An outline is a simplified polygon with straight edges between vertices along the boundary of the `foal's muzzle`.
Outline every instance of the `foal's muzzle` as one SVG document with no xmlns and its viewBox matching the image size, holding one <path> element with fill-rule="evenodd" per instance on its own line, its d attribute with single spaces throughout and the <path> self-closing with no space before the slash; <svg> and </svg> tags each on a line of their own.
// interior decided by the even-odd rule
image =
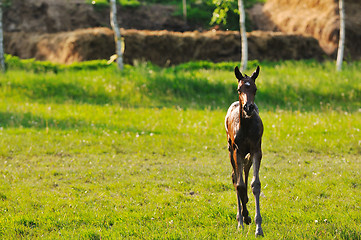
<svg viewBox="0 0 361 240">
<path fill-rule="evenodd" d="M 251 115 L 252 117 L 253 112 L 255 109 L 255 105 L 251 103 L 246 103 L 243 108 L 244 112 L 245 110 L 246 115 L 250 117 Z"/>
</svg>

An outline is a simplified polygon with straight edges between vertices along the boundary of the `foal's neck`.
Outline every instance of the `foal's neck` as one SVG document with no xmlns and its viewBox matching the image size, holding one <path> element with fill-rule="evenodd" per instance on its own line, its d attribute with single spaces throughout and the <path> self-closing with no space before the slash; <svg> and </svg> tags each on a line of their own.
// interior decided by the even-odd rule
<svg viewBox="0 0 361 240">
<path fill-rule="evenodd" d="M 252 122 L 253 118 L 253 116 L 252 116 L 249 118 L 244 117 L 243 115 L 244 111 L 243 110 L 241 100 L 239 103 L 240 107 L 239 112 L 240 116 L 239 117 L 240 121 L 239 122 L 239 129 L 240 129 L 244 128 L 242 129 L 248 128 L 249 124 Z"/>
</svg>

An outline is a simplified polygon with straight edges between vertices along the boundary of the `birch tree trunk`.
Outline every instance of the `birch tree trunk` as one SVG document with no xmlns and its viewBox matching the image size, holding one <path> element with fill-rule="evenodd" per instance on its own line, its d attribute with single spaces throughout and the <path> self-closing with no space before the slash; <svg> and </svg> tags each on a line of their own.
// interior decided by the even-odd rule
<svg viewBox="0 0 361 240">
<path fill-rule="evenodd" d="M 187 22 L 187 11 L 186 0 L 182 0 L 183 6 L 183 17 L 185 22 Z"/>
<path fill-rule="evenodd" d="M 0 71 L 5 72 L 5 65 L 4 54 L 3 37 L 3 29 L 2 20 L 3 16 L 2 9 L 2 0 L 0 0 Z"/>
<path fill-rule="evenodd" d="M 116 47 L 117 61 L 118 69 L 123 70 L 123 59 L 122 52 L 121 39 L 121 35 L 119 27 L 117 21 L 117 15 L 116 0 L 110 0 L 111 7 L 110 16 L 111 25 L 114 32 L 114 36 Z"/>
<path fill-rule="evenodd" d="M 242 71 L 246 70 L 247 66 L 248 56 L 248 48 L 246 32 L 245 23 L 245 11 L 244 9 L 243 0 L 238 0 L 238 6 L 240 15 L 239 19 L 240 23 L 241 43 L 241 69 Z"/>
<path fill-rule="evenodd" d="M 343 57 L 344 53 L 345 37 L 345 15 L 344 4 L 344 0 L 339 0 L 339 5 L 340 23 L 340 28 L 339 43 L 337 55 L 336 67 L 337 71 L 341 71 L 342 67 Z"/>
</svg>

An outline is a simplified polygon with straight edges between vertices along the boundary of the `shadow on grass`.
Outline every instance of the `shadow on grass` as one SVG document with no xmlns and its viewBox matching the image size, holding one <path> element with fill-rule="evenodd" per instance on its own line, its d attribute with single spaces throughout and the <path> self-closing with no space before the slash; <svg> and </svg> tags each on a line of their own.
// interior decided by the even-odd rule
<svg viewBox="0 0 361 240">
<path fill-rule="evenodd" d="M 361 98 L 361 91 L 356 89 L 353 90 L 353 96 L 346 96 L 341 92 L 333 92 L 323 93 L 315 89 L 309 89 L 301 88 L 297 90 L 277 90 L 272 91 L 269 87 L 264 89 L 260 89 L 256 97 L 256 101 L 259 106 L 266 109 L 276 109 L 276 108 L 289 110 L 310 111 L 336 110 L 349 111 L 353 112 L 358 111 L 361 107 L 361 102 L 356 100 Z"/>
<path fill-rule="evenodd" d="M 211 82 L 205 78 L 200 78 L 196 76 L 185 76 L 176 74 L 172 78 L 165 76 L 155 78 L 150 81 L 148 86 L 149 96 L 152 102 L 156 102 L 161 106 L 172 106 L 176 105 L 185 108 L 191 108 L 202 109 L 206 108 L 227 110 L 230 104 L 238 100 L 237 86 L 236 79 L 234 83 L 224 82 Z M 361 99 L 361 90 L 356 88 L 352 89 L 352 94 L 343 94 L 351 91 L 344 89 L 335 89 L 331 88 L 327 91 L 323 91 L 317 88 L 310 89 L 305 87 L 301 87 L 295 88 L 291 85 L 287 86 L 281 86 L 280 83 L 259 88 L 256 97 L 256 102 L 260 108 L 269 110 L 277 108 L 291 110 L 310 111 L 318 111 L 326 109 L 337 109 L 347 111 L 358 111 L 361 107 L 361 102 L 357 99 Z"/>
<path fill-rule="evenodd" d="M 102 89 L 101 90 L 83 86 L 79 84 L 57 81 L 49 81 L 40 79 L 39 81 L 35 81 L 29 82 L 25 84 L 14 83 L 10 86 L 15 92 L 21 93 L 31 99 L 38 100 L 44 100 L 58 103 L 62 103 L 70 100 L 81 103 L 97 104 L 100 105 L 109 103 L 113 101 L 113 98 L 110 96 Z"/>
<path fill-rule="evenodd" d="M 200 78 L 195 76 L 185 77 L 181 75 L 175 74 L 175 76 L 171 78 L 167 76 L 162 76 L 152 79 L 147 86 L 148 88 L 148 98 L 154 103 L 159 106 L 179 106 L 183 108 L 189 108 L 198 109 L 211 108 L 211 109 L 228 107 L 228 103 L 231 103 L 239 98 L 236 94 L 236 84 L 230 84 L 218 82 L 211 82 L 204 78 Z"/>
<path fill-rule="evenodd" d="M 34 76 L 32 78 L 21 81 L 11 81 L 9 95 L 26 97 L 34 101 L 64 103 L 68 102 L 94 104 L 98 105 L 115 104 L 125 107 L 169 107 L 178 106 L 182 108 L 202 109 L 206 108 L 227 110 L 228 106 L 238 99 L 236 79 L 232 75 L 227 73 L 234 64 L 223 67 L 227 69 L 226 73 L 214 71 L 205 74 L 201 71 L 188 70 L 188 65 L 174 68 L 162 69 L 150 66 L 130 68 L 122 73 L 113 73 L 103 76 L 98 72 L 90 73 L 84 77 L 78 77 L 70 74 L 66 75 Z M 278 108 L 290 110 L 313 111 L 321 110 L 325 107 L 350 111 L 358 111 L 361 107 L 361 89 L 354 84 L 350 85 L 339 83 L 335 86 L 327 85 L 325 89 L 319 89 L 315 86 L 308 88 L 300 83 L 295 86 L 292 82 L 284 83 L 274 81 L 274 83 L 266 84 L 259 88 L 256 98 L 256 102 L 261 109 L 274 109 Z M 232 77 L 233 81 L 224 81 L 224 79 L 214 80 L 208 74 L 219 74 L 219 78 Z M 6 92 L 8 87 L 7 82 L 0 82 L 0 87 Z M 103 81 L 92 81 L 100 77 Z M 70 81 L 64 78 L 71 76 Z"/>
<path fill-rule="evenodd" d="M 12 88 L 31 99 L 41 102 L 45 102 L 64 103 L 69 102 L 92 104 L 98 105 L 113 104 L 118 104 L 124 107 L 169 107 L 178 106 L 182 108 L 203 109 L 207 108 L 214 109 L 227 109 L 231 103 L 238 100 L 237 87 L 236 83 L 209 82 L 206 78 L 178 76 L 177 74 L 174 76 L 167 76 L 161 75 L 153 78 L 147 79 L 146 87 L 141 85 L 136 87 L 138 92 L 130 92 L 126 95 L 117 93 L 113 94 L 109 94 L 103 89 L 99 89 L 85 88 L 78 84 L 68 83 L 40 83 L 30 88 L 13 85 Z M 357 111 L 361 107 L 361 103 L 357 99 L 361 99 L 361 90 L 357 89 L 352 89 L 352 96 L 346 95 L 340 91 L 322 92 L 317 89 L 308 89 L 302 88 L 294 89 L 291 87 L 282 88 L 279 86 L 275 85 L 259 89 L 256 96 L 256 103 L 262 109 L 275 109 L 277 108 L 290 110 L 313 111 L 321 110 L 325 108 L 338 109 L 348 111 Z"/>
<path fill-rule="evenodd" d="M 0 111 L 0 128 L 23 128 L 46 129 L 46 128 L 53 129 L 68 130 L 91 131 L 101 131 L 105 129 L 108 131 L 126 132 L 135 133 L 149 134 L 151 132 L 148 132 L 143 129 L 139 129 L 133 126 L 121 127 L 110 124 L 95 124 L 81 119 L 77 119 L 70 117 L 66 119 L 45 118 L 41 116 L 35 115 L 31 113 L 5 112 Z M 157 132 L 152 131 L 153 134 L 157 134 Z"/>
</svg>

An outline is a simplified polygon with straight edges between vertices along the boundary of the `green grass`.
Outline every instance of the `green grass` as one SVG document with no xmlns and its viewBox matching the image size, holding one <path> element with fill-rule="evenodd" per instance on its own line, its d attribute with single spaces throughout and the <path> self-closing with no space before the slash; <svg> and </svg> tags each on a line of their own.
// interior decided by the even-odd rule
<svg viewBox="0 0 361 240">
<path fill-rule="evenodd" d="M 197 62 L 162 69 L 147 63 L 135 67 L 127 66 L 123 72 L 117 71 L 114 65 L 75 69 L 56 65 L 52 68 L 33 71 L 16 69 L 15 65 L 0 78 L 0 238 L 7 239 L 210 239 L 254 239 L 254 223 L 240 232 L 236 227 L 236 196 L 230 179 L 231 167 L 228 158 L 223 120 L 228 106 L 236 99 L 236 80 L 233 75 L 234 63 L 215 64 L 206 62 Z M 274 63 L 262 62 L 256 99 L 265 127 L 263 142 L 263 159 L 260 173 L 262 186 L 261 209 L 265 239 L 361 239 L 360 195 L 361 141 L 361 82 L 360 61 L 348 64 L 341 73 L 336 73 L 332 62 L 293 61 Z M 250 190 L 249 211 L 254 216 L 253 196 Z M 97 66 L 97 61 L 86 65 Z M 258 63 L 253 61 L 252 68 Z"/>
<path fill-rule="evenodd" d="M 109 1 L 107 0 L 85 0 L 86 3 L 91 4 L 96 8 L 94 9 L 102 9 L 109 8 Z M 118 0 L 115 2 L 123 7 L 128 8 L 134 8 L 139 7 L 141 3 L 137 0 Z"/>
</svg>

